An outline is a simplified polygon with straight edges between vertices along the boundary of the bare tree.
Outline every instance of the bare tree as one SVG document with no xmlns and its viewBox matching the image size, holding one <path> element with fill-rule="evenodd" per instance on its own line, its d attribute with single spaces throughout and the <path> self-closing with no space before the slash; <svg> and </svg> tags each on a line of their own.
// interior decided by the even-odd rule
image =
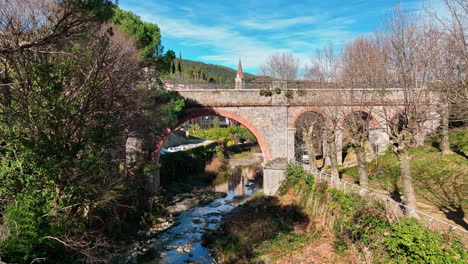
<svg viewBox="0 0 468 264">
<path fill-rule="evenodd" d="M 449 154 L 453 152 L 450 150 L 449 133 L 449 120 L 452 116 L 456 116 L 455 121 L 466 123 L 468 118 L 468 112 L 466 106 L 468 102 L 468 46 L 466 38 L 468 26 L 468 7 L 465 1 L 457 0 L 444 0 L 445 9 L 449 12 L 449 16 L 443 17 L 434 10 L 429 7 L 424 8 L 431 18 L 431 27 L 426 37 L 433 42 L 437 43 L 437 48 L 432 50 L 430 54 L 432 62 L 431 65 L 431 87 L 439 92 L 443 105 L 440 112 L 441 118 L 441 130 L 442 138 L 440 144 L 441 150 L 443 154 Z"/>
<path fill-rule="evenodd" d="M 386 130 L 393 144 L 393 150 L 396 154 L 399 161 L 405 204 L 410 207 L 417 208 L 416 199 L 411 170 L 411 156 L 409 152 L 410 145 L 421 144 L 427 131 L 425 126 L 430 117 L 430 107 L 429 103 L 430 91 L 424 87 L 427 82 L 428 66 L 426 54 L 427 48 L 424 38 L 425 32 L 416 19 L 396 7 L 386 23 L 387 32 L 382 47 L 382 51 L 386 56 L 389 65 L 388 74 L 391 78 L 391 83 L 399 86 L 399 90 L 390 93 L 385 90 L 380 92 L 381 102 L 384 106 L 381 114 L 387 123 Z M 401 106 L 396 106 L 396 100 L 402 100 Z M 415 216 L 414 211 L 407 211 L 408 215 Z"/>
<path fill-rule="evenodd" d="M 367 189 L 368 182 L 366 154 L 367 153 L 366 144 L 368 140 L 369 132 L 369 125 L 373 108 L 368 102 L 374 100 L 375 93 L 366 88 L 376 89 L 386 86 L 387 72 L 387 67 L 384 55 L 377 46 L 377 34 L 374 38 L 370 37 L 360 37 L 346 44 L 341 55 L 342 70 L 340 73 L 340 78 L 343 83 L 343 87 L 349 91 L 349 95 L 350 104 L 354 106 L 353 112 L 344 117 L 343 125 L 351 145 L 355 151 L 359 176 L 360 185 Z"/>
<path fill-rule="evenodd" d="M 326 125 L 325 136 L 327 144 L 325 149 L 327 154 L 326 155 L 331 165 L 332 183 L 336 182 L 339 176 L 338 163 L 338 147 L 341 153 L 341 146 L 337 146 L 337 139 L 342 135 L 338 134 L 341 133 L 339 125 L 340 119 L 343 114 L 340 104 L 345 100 L 343 92 L 340 88 L 339 75 L 339 58 L 335 52 L 332 43 L 325 48 L 317 50 L 315 55 L 311 59 L 311 65 L 307 68 L 306 75 L 309 80 L 320 83 L 324 86 L 330 87 L 327 94 L 327 98 L 323 98 L 318 95 L 311 99 L 315 105 L 323 105 L 323 110 L 328 119 Z M 330 102 L 330 104 L 324 106 L 324 102 Z M 326 159 L 324 154 L 324 160 Z"/>
<path fill-rule="evenodd" d="M 297 80 L 298 76 L 300 65 L 299 59 L 291 53 L 285 53 L 276 53 L 268 57 L 268 58 L 264 64 L 260 66 L 259 72 L 258 74 L 272 77 L 281 80 Z"/>
<path fill-rule="evenodd" d="M 344 124 L 344 128 L 347 133 L 349 137 L 351 148 L 352 146 L 355 152 L 358 170 L 359 178 L 359 183 L 363 188 L 367 188 L 368 183 L 367 164 L 366 156 L 367 150 L 367 143 L 369 132 L 370 115 L 366 112 L 362 111 L 357 111 L 349 114 L 345 117 Z"/>
</svg>

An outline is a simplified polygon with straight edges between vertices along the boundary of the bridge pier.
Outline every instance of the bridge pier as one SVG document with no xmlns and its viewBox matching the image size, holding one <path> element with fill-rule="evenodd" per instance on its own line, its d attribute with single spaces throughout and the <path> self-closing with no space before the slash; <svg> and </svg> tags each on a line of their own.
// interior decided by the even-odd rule
<svg viewBox="0 0 468 264">
<path fill-rule="evenodd" d="M 296 128 L 288 128 L 287 131 L 287 160 L 288 162 L 295 161 L 295 138 Z"/>
<path fill-rule="evenodd" d="M 266 195 L 275 195 L 280 187 L 282 182 L 285 180 L 286 176 L 285 172 L 286 170 L 287 164 L 285 163 L 276 163 L 264 166 L 263 171 L 263 190 Z"/>
<path fill-rule="evenodd" d="M 370 128 L 369 131 L 369 147 L 371 152 L 373 156 L 378 156 L 384 152 L 388 147 L 390 141 L 389 136 L 383 129 L 379 128 Z"/>
</svg>

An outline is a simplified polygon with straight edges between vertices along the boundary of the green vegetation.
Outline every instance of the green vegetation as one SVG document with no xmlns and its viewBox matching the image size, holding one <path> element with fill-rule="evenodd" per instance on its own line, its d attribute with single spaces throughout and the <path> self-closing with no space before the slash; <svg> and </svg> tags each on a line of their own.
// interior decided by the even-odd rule
<svg viewBox="0 0 468 264">
<path fill-rule="evenodd" d="M 117 25 L 126 33 L 131 35 L 135 38 L 137 46 L 139 50 L 139 54 L 144 61 L 148 61 L 161 53 L 162 49 L 160 41 L 161 34 L 158 25 L 141 21 L 140 17 L 136 15 L 131 12 L 123 10 L 115 6 L 113 15 L 109 22 Z"/>
<path fill-rule="evenodd" d="M 384 238 L 384 243 L 389 253 L 390 263 L 465 263 L 468 253 L 465 247 L 457 241 L 447 242 L 446 238 L 439 233 L 425 229 L 416 219 L 407 217 L 402 222 L 395 222 L 391 224 L 391 230 L 389 235 Z"/>
<path fill-rule="evenodd" d="M 449 134 L 450 148 L 454 151 L 460 154 L 464 153 L 466 157 L 467 154 L 468 156 L 468 128 L 464 127 L 465 128 L 459 128 L 451 130 Z M 432 137 L 430 141 L 428 142 L 427 143 L 437 148 L 439 148 L 439 143 L 441 140 L 441 136 L 439 135 L 435 135 L 437 136 Z"/>
<path fill-rule="evenodd" d="M 251 142 L 256 142 L 257 140 L 253 134 L 245 127 L 239 127 L 235 126 L 226 128 L 217 128 L 201 129 L 197 126 L 193 126 L 189 129 L 190 133 L 190 136 L 196 138 L 211 140 L 218 140 L 222 139 L 237 144 L 244 141 Z"/>
<path fill-rule="evenodd" d="M 348 194 L 314 181 L 313 177 L 307 174 L 301 166 L 290 165 L 287 169 L 287 178 L 279 190 L 280 198 L 254 198 L 223 223 L 222 231 L 207 236 L 206 240 L 213 248 L 216 256 L 224 263 L 250 263 L 268 260 L 280 264 L 284 258 L 290 259 L 297 253 L 301 257 L 304 248 L 322 239 L 322 235 L 331 236 L 334 252 L 328 262 L 336 263 L 351 262 L 382 263 L 465 263 L 468 252 L 463 245 L 447 235 L 428 230 L 413 218 L 389 219 L 386 214 L 385 205 L 375 201 L 364 200 L 356 194 Z"/>
<path fill-rule="evenodd" d="M 0 108 L 0 256 L 3 261 L 18 263 L 30 263 L 34 260 L 42 259 L 49 263 L 108 262 L 112 252 L 120 248 L 119 235 L 131 239 L 130 233 L 137 224 L 150 198 L 145 188 L 145 179 L 154 172 L 146 152 L 133 164 L 126 167 L 121 161 L 126 159 L 123 152 L 127 130 L 134 132 L 159 133 L 162 129 L 174 124 L 184 102 L 176 94 L 155 89 L 154 85 L 134 85 L 141 82 L 139 74 L 141 65 L 137 51 L 128 35 L 111 28 L 105 21 L 114 11 L 129 20 L 125 24 L 132 34 L 141 26 L 145 28 L 141 40 L 143 53 L 154 55 L 147 47 L 157 48 L 159 42 L 156 27 L 149 28 L 136 22 L 136 17 L 114 8 L 111 1 L 52 1 L 48 4 L 34 6 L 35 1 L 28 2 L 35 12 L 11 13 L 11 22 L 8 28 L 2 31 L 2 36 L 26 47 L 2 46 L 0 54 Z M 8 11 L 17 10 L 20 1 L 6 1 Z M 24 20 L 42 21 L 24 28 Z M 125 212 L 119 205 L 125 205 L 132 212 Z M 131 23 L 136 23 L 138 28 L 132 28 Z M 40 17 L 23 17 L 27 14 Z M 114 217 L 117 210 L 120 214 Z"/>
</svg>

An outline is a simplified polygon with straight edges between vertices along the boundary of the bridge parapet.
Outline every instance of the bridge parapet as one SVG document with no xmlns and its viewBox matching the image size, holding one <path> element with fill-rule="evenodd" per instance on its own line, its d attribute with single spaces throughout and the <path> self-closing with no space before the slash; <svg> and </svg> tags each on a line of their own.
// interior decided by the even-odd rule
<svg viewBox="0 0 468 264">
<path fill-rule="evenodd" d="M 262 81 L 255 80 L 251 81 L 243 82 L 242 89 L 267 89 L 274 90 L 279 87 L 281 90 L 296 89 L 341 89 L 346 88 L 341 85 L 336 83 L 326 82 L 304 81 L 290 81 L 272 80 L 268 81 L 260 80 Z M 169 89 L 212 89 L 216 90 L 225 89 L 236 89 L 235 83 L 196 82 L 187 82 L 176 80 L 163 80 L 165 87 Z M 388 89 L 397 88 L 401 88 L 402 86 L 398 84 L 394 84 L 386 83 L 382 88 Z M 361 87 L 367 89 L 371 89 L 374 87 L 370 87 L 365 84 L 360 85 L 355 83 L 353 87 Z"/>
</svg>

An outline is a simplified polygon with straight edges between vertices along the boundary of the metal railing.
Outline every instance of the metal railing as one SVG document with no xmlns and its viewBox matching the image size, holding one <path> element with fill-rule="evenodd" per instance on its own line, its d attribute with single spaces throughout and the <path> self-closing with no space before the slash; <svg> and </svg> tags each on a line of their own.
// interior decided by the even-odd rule
<svg viewBox="0 0 468 264">
<path fill-rule="evenodd" d="M 468 231 L 432 216 L 416 209 L 394 200 L 389 196 L 373 192 L 356 184 L 349 182 L 338 177 L 332 177 L 331 175 L 318 170 L 313 170 L 314 177 L 320 182 L 326 181 L 330 187 L 343 190 L 346 193 L 354 193 L 360 195 L 365 199 L 379 199 L 384 202 L 387 212 L 391 212 L 396 218 L 398 218 L 404 215 L 404 211 L 416 214 L 416 218 L 424 225 L 431 230 L 442 232 L 450 231 L 458 237 L 462 242 L 466 243 Z"/>
</svg>

